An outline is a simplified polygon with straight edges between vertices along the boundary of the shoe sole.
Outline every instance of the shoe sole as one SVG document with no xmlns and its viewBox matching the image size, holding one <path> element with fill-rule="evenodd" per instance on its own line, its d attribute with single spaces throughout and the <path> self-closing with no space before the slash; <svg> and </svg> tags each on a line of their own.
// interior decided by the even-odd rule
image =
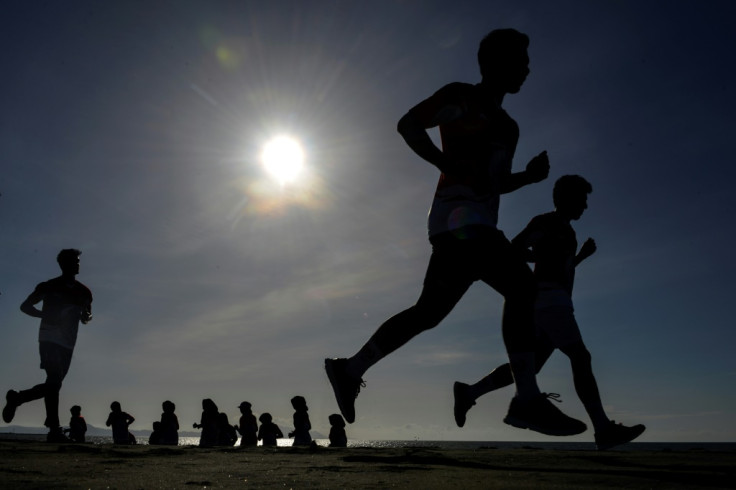
<svg viewBox="0 0 736 490">
<path fill-rule="evenodd" d="M 336 376 L 333 367 L 334 362 L 330 359 L 326 359 L 324 364 L 327 375 L 332 388 L 337 403 L 343 417 L 345 421 L 352 424 L 355 419 L 354 415 L 350 417 L 346 414 L 346 410 L 343 406 L 341 397 L 339 395 L 337 388 Z"/>
<path fill-rule="evenodd" d="M 581 422 L 582 427 L 574 430 L 567 430 L 567 431 L 556 428 L 551 428 L 528 423 L 526 420 L 507 415 L 503 420 L 504 423 L 511 426 L 522 429 L 527 429 L 547 435 L 556 436 L 571 436 L 581 434 L 587 430 L 587 426 Z"/>
<path fill-rule="evenodd" d="M 632 437 L 615 442 L 603 444 L 596 443 L 596 448 L 600 451 L 604 451 L 623 444 L 627 444 L 637 438 L 642 434 L 643 434 L 646 429 L 643 425 L 642 428 L 635 433 Z"/>
</svg>

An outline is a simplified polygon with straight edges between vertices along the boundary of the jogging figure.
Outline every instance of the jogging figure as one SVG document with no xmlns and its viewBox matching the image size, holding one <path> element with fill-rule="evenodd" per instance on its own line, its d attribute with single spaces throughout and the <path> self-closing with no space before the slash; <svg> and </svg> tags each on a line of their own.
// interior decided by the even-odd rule
<svg viewBox="0 0 736 490">
<path fill-rule="evenodd" d="M 528 162 L 525 171 L 511 173 L 512 162 L 519 135 L 517 123 L 500 107 L 505 95 L 518 92 L 529 73 L 528 36 L 512 29 L 491 31 L 480 43 L 478 58 L 482 79 L 479 84 L 451 83 L 411 109 L 398 123 L 398 131 L 416 154 L 438 168 L 441 173 L 428 219 L 429 239 L 432 251 L 421 294 L 416 304 L 386 321 L 354 356 L 348 359 L 325 359 L 325 367 L 342 414 L 350 424 L 355 420 L 354 402 L 363 383 L 362 376 L 370 367 L 418 334 L 439 324 L 453 308 L 474 281 L 482 280 L 505 297 L 502 332 L 517 390 L 504 421 L 508 424 L 552 435 L 571 435 L 583 432 L 586 428 L 584 423 L 566 416 L 553 405 L 537 386 L 534 368 L 534 331 L 533 308 L 535 288 L 532 272 L 496 225 L 500 195 L 547 178 L 550 165 L 545 151 Z M 434 145 L 426 129 L 439 126 L 443 149 Z"/>
<path fill-rule="evenodd" d="M 60 388 L 69 369 L 77 336 L 79 322 L 87 323 L 92 319 L 91 311 L 92 295 L 90 290 L 74 278 L 79 272 L 79 258 L 81 251 L 74 249 L 64 249 L 56 256 L 63 275 L 37 285 L 35 289 L 21 305 L 20 310 L 27 314 L 41 319 L 39 334 L 39 347 L 42 369 L 46 370 L 46 381 L 27 390 L 21 391 L 9 390 L 6 395 L 6 404 L 3 410 L 3 419 L 7 424 L 13 420 L 17 407 L 31 401 L 44 398 L 46 413 L 45 426 L 50 429 L 46 439 L 50 442 L 69 442 L 60 429 L 58 409 Z M 42 310 L 37 309 L 34 305 L 43 301 Z"/>
<path fill-rule="evenodd" d="M 534 272 L 537 283 L 537 293 L 535 305 L 535 318 L 537 330 L 536 367 L 537 373 L 557 347 L 570 359 L 576 391 L 594 426 L 597 449 L 605 449 L 631 441 L 645 431 L 643 424 L 629 427 L 614 423 L 607 416 L 603 408 L 591 363 L 591 355 L 584 344 L 574 316 L 571 296 L 576 266 L 596 251 L 595 242 L 588 237 L 578 252 L 576 234 L 569 221 L 579 219 L 587 207 L 587 197 L 593 187 L 582 177 L 575 175 L 567 175 L 560 178 L 555 184 L 553 192 L 555 211 L 535 217 L 511 243 L 526 252 L 529 260 L 535 262 Z M 458 426 L 464 427 L 467 412 L 480 396 L 513 383 L 512 373 L 508 364 L 503 364 L 473 386 L 458 382 L 454 383 L 454 416 Z"/>
</svg>

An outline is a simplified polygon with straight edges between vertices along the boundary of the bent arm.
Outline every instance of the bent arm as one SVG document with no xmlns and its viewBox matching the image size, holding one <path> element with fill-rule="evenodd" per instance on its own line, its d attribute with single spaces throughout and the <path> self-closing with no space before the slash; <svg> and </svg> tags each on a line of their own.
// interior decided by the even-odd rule
<svg viewBox="0 0 736 490">
<path fill-rule="evenodd" d="M 35 307 L 35 305 L 43 300 L 43 295 L 36 290 L 27 297 L 20 306 L 20 310 L 24 313 L 30 316 L 38 318 L 43 318 L 43 312 Z"/>
<path fill-rule="evenodd" d="M 449 168 L 451 172 L 454 166 L 451 160 L 431 139 L 427 130 L 453 121 L 463 116 L 465 112 L 461 86 L 457 84 L 451 84 L 442 88 L 431 96 L 412 107 L 398 122 L 397 129 L 407 144 L 418 156 L 435 166 L 445 174 Z"/>
<path fill-rule="evenodd" d="M 504 194 L 516 191 L 520 188 L 530 184 L 539 182 L 547 178 L 550 168 L 547 152 L 543 151 L 532 159 L 527 165 L 524 171 L 509 174 L 502 180 L 500 192 Z"/>
<path fill-rule="evenodd" d="M 595 253 L 597 249 L 595 242 L 592 238 L 588 238 L 583 244 L 579 252 L 575 257 L 574 261 L 574 265 L 576 266 L 581 263 L 581 262 Z"/>
<path fill-rule="evenodd" d="M 428 133 L 424 124 L 412 109 L 398 121 L 397 129 L 409 147 L 420 157 L 433 165 L 445 174 L 450 165 L 450 161 L 440 148 L 435 145 Z"/>
</svg>

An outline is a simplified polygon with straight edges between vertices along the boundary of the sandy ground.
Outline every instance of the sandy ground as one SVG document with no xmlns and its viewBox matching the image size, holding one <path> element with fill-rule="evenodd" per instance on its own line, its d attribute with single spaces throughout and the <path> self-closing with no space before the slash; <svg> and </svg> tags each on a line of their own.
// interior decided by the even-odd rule
<svg viewBox="0 0 736 490">
<path fill-rule="evenodd" d="M 365 448 L 336 449 L 319 447 L 315 449 L 283 448 L 214 448 L 53 444 L 24 440 L 0 440 L 0 489 L 45 488 L 146 488 L 190 489 L 197 488 L 364 488 L 369 489 L 402 488 L 443 489 L 600 488 L 667 489 L 736 488 L 736 453 L 704 451 L 607 451 L 560 451 L 533 449 L 501 450 L 497 449 L 453 450 L 418 448 L 385 449 Z"/>
</svg>

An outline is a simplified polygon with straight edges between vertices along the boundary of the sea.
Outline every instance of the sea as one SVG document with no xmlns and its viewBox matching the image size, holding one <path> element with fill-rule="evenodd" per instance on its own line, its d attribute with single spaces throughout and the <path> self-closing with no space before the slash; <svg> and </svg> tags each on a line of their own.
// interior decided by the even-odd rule
<svg viewBox="0 0 736 490">
<path fill-rule="evenodd" d="M 364 440 L 354 439 L 348 441 L 348 448 L 372 448 L 376 449 L 385 448 L 389 449 L 396 448 L 457 449 L 467 450 L 482 449 L 530 449 L 580 451 L 595 450 L 594 442 L 557 442 L 543 441 L 539 442 L 499 441 L 451 441 L 443 440 L 439 441 L 425 440 Z M 634 442 L 615 447 L 613 451 L 701 451 L 736 452 L 736 442 Z M 19 439 L 45 441 L 45 434 L 0 433 L 0 439 Z M 89 436 L 86 441 L 91 444 L 102 445 L 113 444 L 112 437 L 106 436 Z M 179 446 L 198 446 L 200 437 L 179 437 Z M 294 440 L 285 438 L 277 441 L 279 447 L 290 447 Z M 327 447 L 330 441 L 326 439 L 314 439 L 318 446 Z M 147 437 L 139 436 L 136 444 L 148 445 Z"/>
</svg>

